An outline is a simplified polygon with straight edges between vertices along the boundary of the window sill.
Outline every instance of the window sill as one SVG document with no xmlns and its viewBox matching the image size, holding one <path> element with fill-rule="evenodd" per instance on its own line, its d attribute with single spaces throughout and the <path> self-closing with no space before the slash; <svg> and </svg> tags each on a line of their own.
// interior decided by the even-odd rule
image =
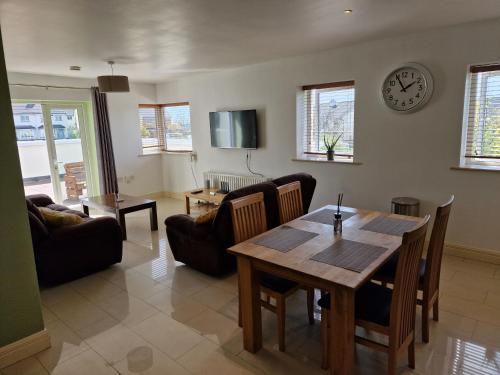
<svg viewBox="0 0 500 375">
<path fill-rule="evenodd" d="M 495 172 L 500 173 L 500 166 L 482 165 L 463 165 L 459 166 L 453 166 L 449 168 L 452 170 L 472 171 L 477 172 Z"/>
<path fill-rule="evenodd" d="M 361 165 L 363 164 L 359 162 L 355 162 L 352 158 L 347 158 L 337 157 L 336 159 L 332 160 L 327 160 L 326 157 L 303 156 L 301 157 L 293 158 L 292 161 L 303 162 L 312 162 L 341 164 L 350 165 Z"/>
<path fill-rule="evenodd" d="M 186 156 L 190 155 L 193 151 L 168 151 L 156 150 L 154 151 L 144 152 L 138 155 L 138 157 L 144 157 L 158 155 L 166 154 L 169 155 L 186 155 Z"/>
</svg>

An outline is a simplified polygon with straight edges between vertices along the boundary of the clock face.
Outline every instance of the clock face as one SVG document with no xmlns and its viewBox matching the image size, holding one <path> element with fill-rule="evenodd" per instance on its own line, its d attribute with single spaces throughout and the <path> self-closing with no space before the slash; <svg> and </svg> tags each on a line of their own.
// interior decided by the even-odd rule
<svg viewBox="0 0 500 375">
<path fill-rule="evenodd" d="M 415 64 L 409 64 L 395 70 L 388 75 L 383 84 L 382 91 L 383 98 L 387 106 L 394 110 L 402 113 L 414 111 L 424 105 L 429 99 L 432 93 L 432 78 L 429 72 L 422 66 Z"/>
</svg>

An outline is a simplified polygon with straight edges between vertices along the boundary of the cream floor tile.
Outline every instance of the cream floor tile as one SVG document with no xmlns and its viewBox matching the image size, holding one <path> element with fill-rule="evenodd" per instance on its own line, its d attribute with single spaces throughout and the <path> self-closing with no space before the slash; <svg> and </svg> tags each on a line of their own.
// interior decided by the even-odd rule
<svg viewBox="0 0 500 375">
<path fill-rule="evenodd" d="M 500 310 L 483 304 L 480 304 L 455 297 L 449 296 L 442 296 L 440 299 L 440 309 L 458 314 L 487 323 L 495 325 L 500 325 Z"/>
<path fill-rule="evenodd" d="M 224 277 L 218 280 L 214 283 L 214 286 L 223 289 L 228 292 L 235 294 L 239 293 L 238 292 L 238 278 L 237 273 L 234 273 L 234 274 Z"/>
<path fill-rule="evenodd" d="M 93 302 L 98 302 L 112 297 L 122 292 L 122 289 L 115 285 L 105 280 L 101 277 L 97 275 L 91 275 L 66 284 L 82 295 L 88 299 Z"/>
<path fill-rule="evenodd" d="M 495 279 L 500 279 L 500 265 L 497 265 L 497 269 L 494 276 Z"/>
<path fill-rule="evenodd" d="M 165 354 L 174 359 L 176 359 L 191 349 L 197 344 L 203 340 L 202 336 L 198 334 L 193 330 L 169 317 L 162 313 L 158 313 L 137 325 L 134 329 L 139 335 L 147 341 L 155 346 Z"/>
<path fill-rule="evenodd" d="M 117 375 L 115 370 L 101 357 L 97 353 L 92 350 L 89 350 L 59 365 L 53 370 L 52 375 Z"/>
<path fill-rule="evenodd" d="M 141 347 L 128 353 L 126 358 L 114 365 L 114 368 L 118 371 L 120 375 L 131 375 L 135 374 L 150 375 L 187 375 L 191 374 L 187 370 L 154 347 Z"/>
<path fill-rule="evenodd" d="M 59 286 L 48 288 L 41 289 L 40 293 L 42 304 L 49 307 L 60 302 L 68 302 L 73 299 L 79 299 L 81 296 L 74 290 L 66 284 L 64 284 Z"/>
<path fill-rule="evenodd" d="M 26 359 L 21 361 L 20 361 L 15 364 L 8 367 L 0 370 L 0 374 L 5 375 L 49 375 L 49 373 L 35 357 L 30 357 Z"/>
<path fill-rule="evenodd" d="M 166 288 L 166 285 L 158 282 L 138 272 L 134 271 L 126 271 L 120 278 L 114 277 L 113 279 L 109 280 L 124 290 L 129 294 L 141 299 L 145 300 L 156 293 Z"/>
<path fill-rule="evenodd" d="M 478 322 L 476 326 L 475 330 L 472 336 L 473 341 L 477 342 L 480 345 L 489 346 L 497 349 L 497 351 L 500 351 L 500 326 L 493 325 L 482 322 Z"/>
<path fill-rule="evenodd" d="M 185 323 L 185 325 L 193 329 L 200 334 L 219 345 L 224 345 L 240 333 L 241 329 L 235 321 L 231 320 L 217 312 L 210 309 Z"/>
<path fill-rule="evenodd" d="M 86 340 L 89 346 L 106 360 L 110 363 L 115 363 L 120 361 L 126 357 L 128 353 L 139 348 L 148 347 L 152 346 L 134 332 L 122 325 L 117 325 Z"/>
<path fill-rule="evenodd" d="M 463 263 L 458 266 L 457 265 L 457 269 L 462 272 L 474 274 L 478 274 L 484 277 L 494 277 L 495 274 L 498 268 L 498 266 L 494 264 L 485 262 L 468 259 L 465 259 Z"/>
<path fill-rule="evenodd" d="M 234 375 L 261 374 L 263 373 L 238 357 L 224 350 L 208 340 L 204 340 L 178 360 L 180 364 L 194 374 L 215 375 Z"/>
<path fill-rule="evenodd" d="M 42 312 L 44 323 L 47 324 L 52 322 L 58 319 L 50 310 L 42 305 Z"/>
<path fill-rule="evenodd" d="M 177 267 L 175 273 L 167 278 L 161 281 L 177 292 L 182 294 L 186 296 L 190 296 L 199 291 L 206 288 L 215 282 L 217 280 L 204 275 L 203 275 L 184 266 L 179 266 L 181 267 Z"/>
<path fill-rule="evenodd" d="M 107 316 L 107 317 L 81 329 L 74 331 L 78 336 L 85 340 L 91 338 L 120 324 L 120 322 L 111 316 Z"/>
<path fill-rule="evenodd" d="M 492 277 L 486 277 L 479 275 L 473 275 L 461 272 L 457 272 L 450 281 L 457 286 L 470 287 L 481 289 L 485 291 L 491 291 L 496 293 L 500 293 L 500 284 L 497 280 Z"/>
<path fill-rule="evenodd" d="M 57 320 L 46 324 L 46 328 L 49 333 L 51 341 L 51 347 L 37 354 L 36 357 L 46 369 L 51 370 L 58 364 L 63 362 L 89 349 L 89 346 L 72 330 L 61 321 Z"/>
<path fill-rule="evenodd" d="M 168 288 L 167 288 L 148 298 L 147 302 L 155 307 L 173 319 L 180 322 L 185 322 L 199 315 L 208 309 L 206 306 L 196 302 L 193 298 L 184 296 L 179 293 Z"/>
<path fill-rule="evenodd" d="M 214 310 L 218 310 L 231 301 L 236 297 L 236 294 L 224 290 L 215 286 L 209 286 L 192 295 L 192 298 L 198 302 L 201 303 Z"/>
<path fill-rule="evenodd" d="M 104 311 L 83 297 L 71 297 L 70 299 L 62 301 L 50 306 L 50 309 L 54 314 L 71 328 L 75 330 L 80 330 L 97 322 L 109 316 Z"/>
<path fill-rule="evenodd" d="M 132 326 L 137 324 L 149 317 L 157 313 L 158 311 L 155 307 L 125 292 L 121 292 L 121 293 L 98 303 L 99 307 L 100 307 L 114 318 L 123 324 L 128 326 Z"/>
<path fill-rule="evenodd" d="M 485 300 L 488 292 L 483 288 L 473 285 L 458 285 L 451 281 L 442 281 L 440 284 L 440 295 L 445 295 L 458 297 L 466 300 L 475 302 L 479 303 L 483 303 Z"/>
<path fill-rule="evenodd" d="M 500 310 L 500 293 L 490 292 L 492 291 L 488 292 L 485 302 L 486 305 L 496 308 Z"/>
</svg>

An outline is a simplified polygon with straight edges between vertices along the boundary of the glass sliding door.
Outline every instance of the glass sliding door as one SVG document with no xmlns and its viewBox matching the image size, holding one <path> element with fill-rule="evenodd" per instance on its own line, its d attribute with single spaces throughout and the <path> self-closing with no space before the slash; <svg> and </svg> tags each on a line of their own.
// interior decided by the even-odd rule
<svg viewBox="0 0 500 375">
<path fill-rule="evenodd" d="M 93 179 L 93 164 L 90 159 L 93 144 L 89 139 L 89 128 L 87 124 L 87 112 L 83 103 L 70 104 L 50 102 L 52 103 L 35 103 L 33 107 L 37 109 L 38 123 L 32 125 L 40 131 L 30 140 L 23 140 L 19 138 L 31 136 L 25 132 L 32 129 L 21 128 L 21 119 L 26 120 L 26 106 L 31 106 L 31 103 L 16 103 L 12 105 L 17 109 L 19 122 L 15 120 L 16 132 L 18 136 L 18 145 L 26 194 L 43 193 L 49 195 L 56 201 L 67 205 L 79 204 L 80 198 L 87 196 L 88 190 L 92 191 Z M 27 151 L 30 147 L 36 149 L 36 153 Z"/>
</svg>

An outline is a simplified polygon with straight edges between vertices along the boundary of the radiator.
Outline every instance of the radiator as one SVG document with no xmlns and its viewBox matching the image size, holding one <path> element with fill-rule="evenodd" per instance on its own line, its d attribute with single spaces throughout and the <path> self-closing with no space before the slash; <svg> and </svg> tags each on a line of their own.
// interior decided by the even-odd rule
<svg viewBox="0 0 500 375">
<path fill-rule="evenodd" d="M 203 173 L 204 181 L 210 180 L 210 187 L 219 189 L 221 187 L 220 182 L 227 182 L 229 186 L 230 191 L 234 190 L 250 185 L 271 180 L 271 179 L 267 177 L 263 177 L 255 175 L 240 175 L 222 172 L 216 171 L 209 171 Z"/>
</svg>

